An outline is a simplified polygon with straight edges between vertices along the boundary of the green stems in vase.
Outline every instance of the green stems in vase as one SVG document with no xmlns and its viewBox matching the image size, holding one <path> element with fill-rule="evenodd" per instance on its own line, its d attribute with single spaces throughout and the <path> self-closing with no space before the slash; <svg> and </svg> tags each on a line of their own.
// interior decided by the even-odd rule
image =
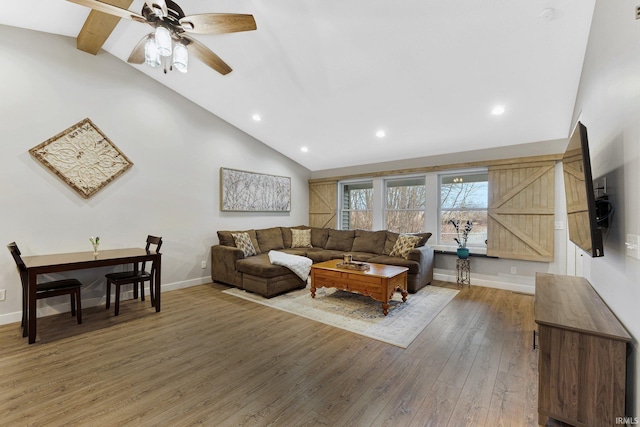
<svg viewBox="0 0 640 427">
<path fill-rule="evenodd" d="M 98 249 L 100 241 L 100 240 L 99 236 L 95 237 L 90 237 L 89 239 L 92 245 L 93 249 L 93 253 L 94 255 L 98 255 L 99 254 Z"/>
</svg>

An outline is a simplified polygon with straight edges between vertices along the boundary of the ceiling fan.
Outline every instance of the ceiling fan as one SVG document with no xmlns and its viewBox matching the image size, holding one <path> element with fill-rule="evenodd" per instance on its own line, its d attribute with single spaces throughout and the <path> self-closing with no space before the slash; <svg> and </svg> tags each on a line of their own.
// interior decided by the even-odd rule
<svg viewBox="0 0 640 427">
<path fill-rule="evenodd" d="M 165 73 L 173 67 L 183 72 L 187 71 L 188 58 L 189 54 L 193 55 L 210 67 L 224 75 L 233 70 L 217 55 L 203 44 L 193 38 L 188 34 L 220 34 L 256 30 L 256 24 L 252 15 L 244 14 L 214 13 L 198 14 L 186 16 L 180 7 L 171 0 L 157 0 L 145 1 L 140 14 L 110 4 L 99 0 L 68 0 L 68 1 L 91 8 L 97 11 L 143 23 L 147 23 L 155 29 L 152 33 L 148 34 L 135 46 L 128 59 L 128 63 L 141 64 L 145 63 L 153 67 L 157 67 L 163 64 Z"/>
</svg>

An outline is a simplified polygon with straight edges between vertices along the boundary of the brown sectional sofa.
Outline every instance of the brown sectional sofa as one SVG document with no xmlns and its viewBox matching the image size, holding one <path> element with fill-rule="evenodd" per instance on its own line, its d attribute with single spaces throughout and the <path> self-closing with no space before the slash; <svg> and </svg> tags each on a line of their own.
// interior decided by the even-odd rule
<svg viewBox="0 0 640 427">
<path fill-rule="evenodd" d="M 276 250 L 291 254 L 305 256 L 311 259 L 315 263 L 343 257 L 347 253 L 352 254 L 354 261 L 403 266 L 408 268 L 408 291 L 414 293 L 431 282 L 433 278 L 434 258 L 434 249 L 425 244 L 432 233 L 416 234 L 422 238 L 417 247 L 409 251 L 406 258 L 390 255 L 399 234 L 388 231 L 340 230 L 300 226 L 296 227 L 274 227 L 265 229 L 247 230 L 257 254 L 245 258 L 243 251 L 235 246 L 231 231 L 218 231 L 220 244 L 211 247 L 211 275 L 213 280 L 234 286 L 269 298 L 285 292 L 305 287 L 307 283 L 285 267 L 271 264 L 268 255 L 269 250 Z M 311 247 L 292 247 L 292 229 L 311 229 Z"/>
</svg>

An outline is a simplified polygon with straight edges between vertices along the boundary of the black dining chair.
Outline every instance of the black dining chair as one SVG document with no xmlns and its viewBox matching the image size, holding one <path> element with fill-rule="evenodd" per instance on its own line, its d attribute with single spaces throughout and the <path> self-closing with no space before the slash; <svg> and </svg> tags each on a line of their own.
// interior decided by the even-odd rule
<svg viewBox="0 0 640 427">
<path fill-rule="evenodd" d="M 139 269 L 120 272 L 105 274 L 107 280 L 106 301 L 106 309 L 110 309 L 111 297 L 111 284 L 115 285 L 115 316 L 119 316 L 120 288 L 123 285 L 133 284 L 134 299 L 138 299 L 138 283 L 140 286 L 141 301 L 145 301 L 144 287 L 144 283 L 148 281 L 149 285 L 151 301 L 152 306 L 155 305 L 154 282 L 155 270 L 156 268 L 155 263 L 151 262 L 151 267 L 149 273 L 146 269 L 146 261 L 143 261 Z M 151 249 L 151 245 L 155 246 L 155 252 L 159 252 L 162 245 L 162 238 L 149 235 L 147 238 L 146 249 L 148 253 Z"/>
<path fill-rule="evenodd" d="M 77 317 L 77 323 L 82 325 L 81 292 L 82 283 L 78 280 L 74 278 L 66 279 L 38 283 L 36 287 L 36 298 L 41 299 L 63 295 L 70 295 L 71 309 L 71 315 Z M 24 262 L 21 257 L 21 253 L 14 241 L 7 246 L 13 257 L 20 275 L 23 290 L 22 299 L 22 317 L 23 337 L 27 336 L 26 320 L 27 312 L 28 281 L 27 276 L 27 270 Z"/>
</svg>

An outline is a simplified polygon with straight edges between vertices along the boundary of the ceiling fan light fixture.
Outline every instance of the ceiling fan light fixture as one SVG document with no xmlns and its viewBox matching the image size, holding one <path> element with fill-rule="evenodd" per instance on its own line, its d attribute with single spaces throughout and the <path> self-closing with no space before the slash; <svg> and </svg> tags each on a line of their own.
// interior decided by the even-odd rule
<svg viewBox="0 0 640 427">
<path fill-rule="evenodd" d="M 145 49 L 144 47 L 145 55 L 145 64 L 154 68 L 160 67 L 161 63 L 160 56 L 153 35 L 150 35 L 145 44 Z"/>
<path fill-rule="evenodd" d="M 257 30 L 254 17 L 249 14 L 225 13 L 204 13 L 192 15 L 186 15 L 179 5 L 173 0 L 144 0 L 140 14 L 119 6 L 130 5 L 133 1 L 87 0 L 67 0 L 74 3 L 91 8 L 96 13 L 109 15 L 118 19 L 128 19 L 136 22 L 145 23 L 153 27 L 153 33 L 147 35 L 135 45 L 126 62 L 133 64 L 146 64 L 152 67 L 162 67 L 165 73 L 175 67 L 182 72 L 187 72 L 189 56 L 193 55 L 207 66 L 224 76 L 232 71 L 231 67 L 205 45 L 189 35 L 192 34 L 221 34 Z M 91 25 L 85 25 L 81 31 L 82 37 L 96 41 L 100 34 L 94 34 L 92 30 L 103 24 L 91 21 Z M 92 41 L 84 44 L 88 47 L 81 47 L 78 43 L 78 49 L 90 51 L 89 46 L 94 47 Z M 89 18 L 85 24 L 90 23 Z"/>
<path fill-rule="evenodd" d="M 172 52 L 172 43 L 170 31 L 166 28 L 162 26 L 158 26 L 155 31 L 155 42 L 159 55 L 164 57 L 171 56 Z"/>
<path fill-rule="evenodd" d="M 175 44 L 173 52 L 173 65 L 179 72 L 186 73 L 188 70 L 188 51 L 185 45 L 179 42 Z"/>
</svg>

